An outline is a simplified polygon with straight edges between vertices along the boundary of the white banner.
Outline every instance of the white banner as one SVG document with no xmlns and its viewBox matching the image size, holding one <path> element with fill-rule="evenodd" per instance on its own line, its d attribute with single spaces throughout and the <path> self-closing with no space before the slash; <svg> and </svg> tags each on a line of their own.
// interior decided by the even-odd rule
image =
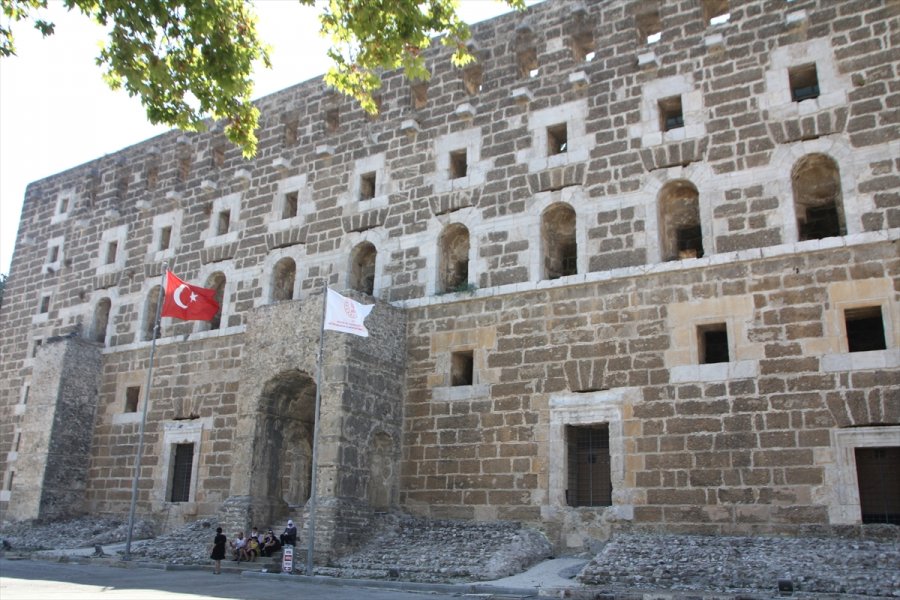
<svg viewBox="0 0 900 600">
<path fill-rule="evenodd" d="M 331 289 L 327 289 L 325 318 L 324 329 L 344 332 L 363 337 L 368 337 L 368 332 L 363 322 L 375 305 L 363 305 L 341 295 Z"/>
</svg>

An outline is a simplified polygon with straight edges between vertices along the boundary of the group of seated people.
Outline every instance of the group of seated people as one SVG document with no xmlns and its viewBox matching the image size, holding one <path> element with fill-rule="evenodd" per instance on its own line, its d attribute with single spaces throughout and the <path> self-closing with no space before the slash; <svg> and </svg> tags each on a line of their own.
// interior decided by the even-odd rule
<svg viewBox="0 0 900 600">
<path fill-rule="evenodd" d="M 253 562 L 260 555 L 267 557 L 271 556 L 285 545 L 295 545 L 297 532 L 292 520 L 289 520 L 284 532 L 279 537 L 275 536 L 274 532 L 270 527 L 264 535 L 258 531 L 257 527 L 253 527 L 250 536 L 245 539 L 243 531 L 239 531 L 234 539 L 229 542 L 231 547 L 233 560 Z"/>
</svg>

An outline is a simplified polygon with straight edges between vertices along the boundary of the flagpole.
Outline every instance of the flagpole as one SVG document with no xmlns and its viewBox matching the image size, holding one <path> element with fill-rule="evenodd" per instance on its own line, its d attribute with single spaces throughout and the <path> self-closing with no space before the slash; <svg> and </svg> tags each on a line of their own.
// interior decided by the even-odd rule
<svg viewBox="0 0 900 600">
<path fill-rule="evenodd" d="M 313 576 L 313 559 L 315 540 L 316 501 L 318 458 L 318 442 L 320 423 L 320 413 L 324 338 L 326 311 L 328 300 L 328 288 L 326 283 L 323 293 L 322 314 L 317 362 L 314 427 L 312 449 L 313 453 L 312 460 L 311 487 L 308 504 L 309 510 L 309 520 L 307 549 L 306 576 Z"/>
<path fill-rule="evenodd" d="M 133 531 L 141 463 L 143 450 L 145 425 L 150 401 L 150 394 L 152 382 L 153 361 L 155 352 L 156 340 L 159 334 L 160 322 L 160 316 L 163 298 L 165 293 L 165 284 L 168 264 L 164 261 L 162 271 L 160 292 L 158 296 L 151 346 L 148 371 L 145 388 L 145 393 L 139 432 L 139 437 L 132 488 L 126 543 L 123 559 L 130 560 L 130 554 Z"/>
</svg>

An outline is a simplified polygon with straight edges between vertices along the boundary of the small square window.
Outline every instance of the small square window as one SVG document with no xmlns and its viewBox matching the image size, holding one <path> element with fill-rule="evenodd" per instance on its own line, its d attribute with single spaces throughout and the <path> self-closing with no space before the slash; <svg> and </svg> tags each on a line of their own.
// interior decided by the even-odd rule
<svg viewBox="0 0 900 600">
<path fill-rule="evenodd" d="M 473 373 L 474 363 L 472 350 L 451 353 L 451 386 L 468 386 L 473 384 Z"/>
<path fill-rule="evenodd" d="M 160 229 L 159 244 L 159 250 L 161 251 L 168 250 L 170 246 L 171 242 L 172 226 L 165 226 Z"/>
<path fill-rule="evenodd" d="M 701 225 L 692 225 L 676 228 L 676 242 L 679 255 L 679 259 L 701 258 L 703 256 L 702 233 Z"/>
<path fill-rule="evenodd" d="M 49 312 L 50 302 L 50 296 L 45 294 L 41 299 L 39 311 L 41 314 L 45 314 Z"/>
<path fill-rule="evenodd" d="M 789 82 L 793 101 L 798 103 L 802 101 L 819 97 L 820 93 L 816 67 L 815 63 L 790 68 L 788 72 L 789 78 Z"/>
<path fill-rule="evenodd" d="M 105 260 L 104 264 L 108 265 L 110 264 L 114 264 L 116 261 L 118 246 L 118 241 L 112 241 L 107 244 Z"/>
<path fill-rule="evenodd" d="M 369 172 L 360 176 L 359 191 L 359 198 L 361 201 L 375 199 L 376 191 L 376 172 Z"/>
<path fill-rule="evenodd" d="M 729 346 L 728 341 L 727 328 L 725 323 L 716 323 L 718 324 L 705 325 L 698 328 L 699 355 L 701 364 L 708 364 L 729 362 Z"/>
<path fill-rule="evenodd" d="M 466 177 L 467 173 L 467 149 L 461 149 L 450 153 L 450 178 L 454 179 Z"/>
<path fill-rule="evenodd" d="M 703 0 L 703 4 L 704 18 L 708 24 L 714 26 L 726 23 L 730 20 L 730 16 L 728 0 Z"/>
<path fill-rule="evenodd" d="M 230 210 L 223 210 L 218 213 L 216 225 L 216 235 L 223 235 L 228 233 L 230 228 Z"/>
<path fill-rule="evenodd" d="M 463 85 L 466 92 L 470 95 L 475 95 L 482 91 L 483 79 L 483 71 L 480 65 L 476 65 L 468 68 L 463 71 Z"/>
<path fill-rule="evenodd" d="M 659 100 L 660 125 L 661 131 L 669 131 L 675 129 L 684 127 L 684 123 L 682 107 L 681 96 L 679 95 Z"/>
<path fill-rule="evenodd" d="M 844 310 L 844 314 L 849 352 L 860 352 L 882 350 L 886 349 L 884 325 L 881 306 L 871 306 Z"/>
<path fill-rule="evenodd" d="M 547 128 L 548 156 L 560 154 L 567 152 L 567 123 L 562 123 Z"/>
<path fill-rule="evenodd" d="M 124 413 L 133 413 L 137 412 L 140 394 L 140 386 L 128 386 L 125 391 L 125 402 Z"/>
<path fill-rule="evenodd" d="M 636 15 L 635 22 L 638 30 L 639 40 L 642 43 L 653 44 L 660 41 L 662 29 L 658 9 L 651 11 Z"/>
</svg>

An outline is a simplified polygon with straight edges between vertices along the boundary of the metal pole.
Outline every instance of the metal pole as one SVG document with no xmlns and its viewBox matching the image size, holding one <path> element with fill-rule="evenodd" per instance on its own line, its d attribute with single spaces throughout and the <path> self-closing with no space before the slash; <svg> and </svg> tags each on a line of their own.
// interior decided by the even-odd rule
<svg viewBox="0 0 900 600">
<path fill-rule="evenodd" d="M 155 352 L 156 340 L 159 334 L 161 306 L 165 292 L 166 275 L 168 270 L 166 261 L 164 262 L 162 275 L 160 292 L 158 298 L 154 323 L 147 378 L 145 388 L 145 394 L 139 431 L 138 449 L 136 457 L 128 524 L 128 529 L 125 550 L 123 560 L 130 560 L 131 543 L 132 539 L 141 463 L 143 450 L 145 426 L 150 400 L 150 394 L 152 382 L 153 361 Z"/>
<path fill-rule="evenodd" d="M 313 442 L 312 468 L 310 497 L 308 502 L 309 512 L 308 542 L 307 547 L 306 576 L 313 576 L 313 557 L 315 542 L 315 530 L 316 508 L 318 440 L 319 436 L 323 353 L 326 310 L 328 298 L 327 296 L 328 288 L 326 284 L 323 293 L 323 300 L 319 347 L 318 351 L 316 385 L 315 408 Z"/>
</svg>

